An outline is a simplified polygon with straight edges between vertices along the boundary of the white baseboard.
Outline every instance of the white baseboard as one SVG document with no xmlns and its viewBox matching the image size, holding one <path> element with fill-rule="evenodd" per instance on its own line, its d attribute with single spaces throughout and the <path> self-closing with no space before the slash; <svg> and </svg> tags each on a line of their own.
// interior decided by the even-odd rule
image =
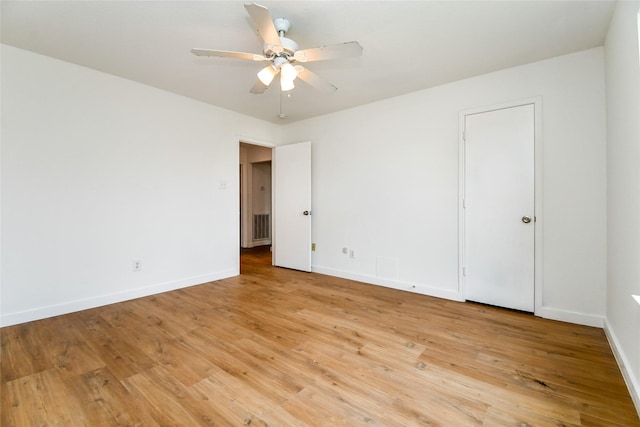
<svg viewBox="0 0 640 427">
<path fill-rule="evenodd" d="M 606 319 L 604 320 L 604 330 L 614 355 L 622 374 L 630 394 L 639 416 L 640 416 L 640 384 L 629 368 L 631 365 L 622 349 L 614 332 L 610 328 Z"/>
<path fill-rule="evenodd" d="M 218 272 L 185 278 L 179 280 L 161 283 L 117 293 L 105 295 L 48 306 L 17 312 L 3 313 L 0 319 L 0 326 L 4 327 L 84 310 L 143 297 L 218 280 L 238 275 L 238 271 L 231 269 Z"/>
<path fill-rule="evenodd" d="M 386 279 L 371 275 L 367 275 L 341 270 L 321 266 L 313 265 L 311 270 L 318 273 L 380 286 L 417 293 L 430 296 L 457 301 L 464 301 L 459 292 L 445 289 L 432 287 L 422 284 L 411 283 L 392 279 Z"/>
<path fill-rule="evenodd" d="M 459 292 L 430 286 L 389 279 L 385 279 L 370 275 L 366 275 L 322 266 L 312 265 L 312 271 L 318 273 L 386 287 L 401 290 L 457 301 L 465 301 L 464 297 Z M 544 318 L 582 325 L 602 328 L 604 324 L 604 317 L 596 315 L 560 310 L 547 307 L 536 309 L 535 315 Z"/>
<path fill-rule="evenodd" d="M 249 242 L 249 246 L 248 244 L 247 248 L 252 248 L 256 247 L 261 246 L 271 245 L 271 239 L 264 239 L 262 240 L 258 240 Z"/>
<path fill-rule="evenodd" d="M 588 326 L 602 328 L 604 324 L 604 316 L 592 315 L 583 313 L 567 311 L 546 307 L 542 307 L 540 308 L 536 308 L 535 315 L 543 318 Z"/>
</svg>

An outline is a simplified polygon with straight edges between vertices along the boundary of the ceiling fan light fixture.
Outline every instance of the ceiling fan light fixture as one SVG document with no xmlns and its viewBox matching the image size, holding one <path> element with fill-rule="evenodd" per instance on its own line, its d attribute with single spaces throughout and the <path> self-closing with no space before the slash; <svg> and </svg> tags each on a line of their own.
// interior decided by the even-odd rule
<svg viewBox="0 0 640 427">
<path fill-rule="evenodd" d="M 278 69 L 272 65 L 268 65 L 268 66 L 264 68 L 259 72 L 257 74 L 258 79 L 266 86 L 269 86 L 274 78 L 278 72 Z"/>
<path fill-rule="evenodd" d="M 295 85 L 293 80 L 289 80 L 285 78 L 284 73 L 283 74 L 282 72 L 280 80 L 281 88 L 282 92 L 289 91 L 295 88 Z"/>
<path fill-rule="evenodd" d="M 294 66 L 292 65 L 288 62 L 285 63 L 280 66 L 282 77 L 280 78 L 293 82 L 296 78 L 298 73 Z"/>
</svg>

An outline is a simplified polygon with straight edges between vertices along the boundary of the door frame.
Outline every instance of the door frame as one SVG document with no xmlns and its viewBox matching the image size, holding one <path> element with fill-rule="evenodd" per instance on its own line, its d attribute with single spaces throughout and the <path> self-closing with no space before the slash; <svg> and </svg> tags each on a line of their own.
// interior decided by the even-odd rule
<svg viewBox="0 0 640 427">
<path fill-rule="evenodd" d="M 459 143 L 459 192 L 458 209 L 459 219 L 458 246 L 459 250 L 458 259 L 458 291 L 460 299 L 464 302 L 466 292 L 463 271 L 465 263 L 465 210 L 463 205 L 465 192 L 465 174 L 466 170 L 464 133 L 465 127 L 465 117 L 472 114 L 476 114 L 534 104 L 534 210 L 535 214 L 534 229 L 534 314 L 538 315 L 541 311 L 543 299 L 543 247 L 542 243 L 543 231 L 543 214 L 542 203 L 543 187 L 542 162 L 543 158 L 542 123 L 542 96 L 537 96 L 493 105 L 474 108 L 459 112 L 459 133 L 458 137 Z"/>
</svg>

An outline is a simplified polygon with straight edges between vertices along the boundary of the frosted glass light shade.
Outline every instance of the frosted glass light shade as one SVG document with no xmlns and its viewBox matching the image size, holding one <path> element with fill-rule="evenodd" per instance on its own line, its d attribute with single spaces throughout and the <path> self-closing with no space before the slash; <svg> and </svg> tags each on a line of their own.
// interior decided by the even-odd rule
<svg viewBox="0 0 640 427">
<path fill-rule="evenodd" d="M 295 87 L 293 80 L 289 80 L 285 79 L 285 77 L 284 73 L 283 73 L 280 80 L 281 88 L 282 91 L 288 91 L 294 89 Z"/>
<path fill-rule="evenodd" d="M 281 78 L 292 82 L 296 79 L 297 75 L 297 71 L 294 66 L 287 62 L 287 63 L 282 64 L 281 69 L 282 76 Z"/>
<path fill-rule="evenodd" d="M 273 65 L 269 65 L 261 70 L 257 75 L 258 79 L 266 86 L 269 86 L 274 78 L 278 71 Z"/>
</svg>

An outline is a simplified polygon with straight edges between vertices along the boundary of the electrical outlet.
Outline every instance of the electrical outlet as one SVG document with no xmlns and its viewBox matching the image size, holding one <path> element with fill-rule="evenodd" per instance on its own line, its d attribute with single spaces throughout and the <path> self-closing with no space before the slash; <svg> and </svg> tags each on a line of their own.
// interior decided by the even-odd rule
<svg viewBox="0 0 640 427">
<path fill-rule="evenodd" d="M 343 247 L 342 249 L 342 253 L 344 254 L 348 254 L 348 249 L 347 247 Z"/>
<path fill-rule="evenodd" d="M 133 260 L 132 263 L 132 271 L 135 272 L 140 271 L 142 267 L 141 266 L 141 261 L 139 260 Z"/>
</svg>

